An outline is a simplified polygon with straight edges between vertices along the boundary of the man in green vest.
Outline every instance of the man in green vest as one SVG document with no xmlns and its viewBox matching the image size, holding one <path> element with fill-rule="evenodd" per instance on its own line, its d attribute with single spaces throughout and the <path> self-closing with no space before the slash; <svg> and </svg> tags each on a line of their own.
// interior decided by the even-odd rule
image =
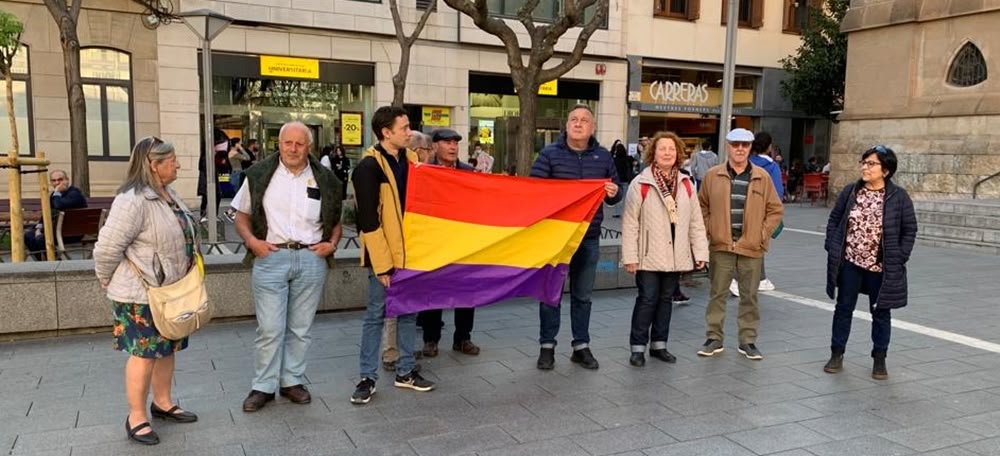
<svg viewBox="0 0 1000 456">
<path fill-rule="evenodd" d="M 304 385 L 305 355 L 311 340 L 311 326 L 324 289 L 328 270 L 333 264 L 333 256 L 341 237 L 341 184 L 334 174 L 309 154 L 313 141 L 311 129 L 300 122 L 290 122 L 283 125 L 279 133 L 279 152 L 246 169 L 244 182 L 231 204 L 237 211 L 235 225 L 248 250 L 244 263 L 252 266 L 252 288 L 258 325 L 255 342 L 255 376 L 250 393 L 243 403 L 243 412 L 255 412 L 274 399 L 276 391 L 294 403 L 303 404 L 311 402 L 311 396 Z"/>
</svg>

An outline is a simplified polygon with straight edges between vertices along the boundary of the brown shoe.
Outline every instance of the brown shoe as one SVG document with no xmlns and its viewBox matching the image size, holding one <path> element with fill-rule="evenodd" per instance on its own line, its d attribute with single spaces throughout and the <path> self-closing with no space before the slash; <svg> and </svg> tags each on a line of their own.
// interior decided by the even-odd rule
<svg viewBox="0 0 1000 456">
<path fill-rule="evenodd" d="M 430 358 L 438 356 L 438 343 L 434 342 L 425 342 L 422 352 L 423 356 Z"/>
<path fill-rule="evenodd" d="M 255 412 L 264 407 L 267 402 L 274 400 L 275 396 L 274 393 L 266 393 L 256 390 L 251 390 L 251 391 L 243 403 L 243 412 Z"/>
<path fill-rule="evenodd" d="M 307 404 L 311 402 L 311 396 L 307 389 L 302 385 L 295 385 L 290 387 L 283 387 L 279 388 L 279 394 L 284 397 L 297 404 Z"/>
<path fill-rule="evenodd" d="M 469 340 L 465 340 L 459 344 L 453 344 L 453 351 L 459 351 L 464 354 L 474 356 L 478 355 L 480 352 L 480 347 L 479 347 Z"/>
</svg>

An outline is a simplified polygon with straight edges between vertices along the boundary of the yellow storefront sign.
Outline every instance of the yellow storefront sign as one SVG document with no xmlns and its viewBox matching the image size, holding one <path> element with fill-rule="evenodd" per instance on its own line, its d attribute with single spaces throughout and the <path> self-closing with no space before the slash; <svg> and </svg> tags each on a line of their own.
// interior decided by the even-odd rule
<svg viewBox="0 0 1000 456">
<path fill-rule="evenodd" d="M 451 109 L 447 107 L 424 106 L 422 109 L 422 123 L 427 126 L 442 127 L 450 127 L 450 115 Z"/>
<path fill-rule="evenodd" d="M 341 113 L 341 129 L 342 145 L 357 146 L 362 145 L 362 132 L 363 128 L 362 121 L 362 115 L 359 113 Z"/>
<path fill-rule="evenodd" d="M 260 56 L 260 75 L 267 76 L 285 78 L 310 79 L 318 80 L 320 76 L 319 67 L 319 61 L 315 59 L 310 59 L 275 56 Z"/>
<path fill-rule="evenodd" d="M 539 86 L 538 95 L 550 95 L 554 96 L 558 94 L 558 80 L 553 80 L 548 82 L 544 83 Z"/>
</svg>

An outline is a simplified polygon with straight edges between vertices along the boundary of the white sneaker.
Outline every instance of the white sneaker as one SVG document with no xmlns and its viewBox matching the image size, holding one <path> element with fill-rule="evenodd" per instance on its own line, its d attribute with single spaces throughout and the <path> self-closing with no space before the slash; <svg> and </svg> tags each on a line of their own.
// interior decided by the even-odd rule
<svg viewBox="0 0 1000 456">
<path fill-rule="evenodd" d="M 773 291 L 775 290 L 775 286 L 769 279 L 765 278 L 766 279 L 761 280 L 759 284 L 759 291 Z"/>
<path fill-rule="evenodd" d="M 740 296 L 739 291 L 738 283 L 734 278 L 734 281 L 733 279 L 729 288 L 732 295 L 738 297 Z"/>
</svg>

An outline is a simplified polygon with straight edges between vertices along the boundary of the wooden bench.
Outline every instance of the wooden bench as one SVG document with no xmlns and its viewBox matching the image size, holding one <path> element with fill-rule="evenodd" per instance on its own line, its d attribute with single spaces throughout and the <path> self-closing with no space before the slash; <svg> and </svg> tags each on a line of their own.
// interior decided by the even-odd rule
<svg viewBox="0 0 1000 456">
<path fill-rule="evenodd" d="M 71 239 L 79 246 L 73 249 L 84 252 L 84 258 L 89 257 L 92 251 L 92 245 L 96 242 L 99 231 L 107 217 L 108 209 L 93 207 L 74 209 L 58 212 L 55 225 L 55 238 L 57 258 L 65 260 L 72 259 L 66 246 L 67 239 Z"/>
<path fill-rule="evenodd" d="M 22 202 L 23 225 L 25 232 L 29 232 L 42 218 L 41 200 L 37 198 L 24 198 Z M 69 211 L 85 210 L 96 210 L 97 226 L 98 231 L 103 222 L 104 218 L 114 199 L 113 195 L 108 197 L 92 197 L 87 199 L 88 209 L 75 209 Z M 10 199 L 0 199 L 0 244 L 6 240 L 14 241 L 10 237 Z M 76 221 L 77 216 L 70 216 L 69 222 L 71 231 L 81 230 L 85 231 L 91 227 L 95 216 L 88 211 L 85 216 L 81 213 L 79 222 Z M 59 247 L 60 230 L 59 225 L 60 212 L 53 208 L 54 229 L 57 257 L 63 259 L 69 259 L 66 249 Z M 84 247 L 93 243 L 96 239 L 97 229 L 92 232 L 94 239 L 87 239 L 90 233 L 76 234 L 62 234 L 67 238 L 79 236 L 84 236 L 85 243 L 80 245 Z"/>
</svg>

